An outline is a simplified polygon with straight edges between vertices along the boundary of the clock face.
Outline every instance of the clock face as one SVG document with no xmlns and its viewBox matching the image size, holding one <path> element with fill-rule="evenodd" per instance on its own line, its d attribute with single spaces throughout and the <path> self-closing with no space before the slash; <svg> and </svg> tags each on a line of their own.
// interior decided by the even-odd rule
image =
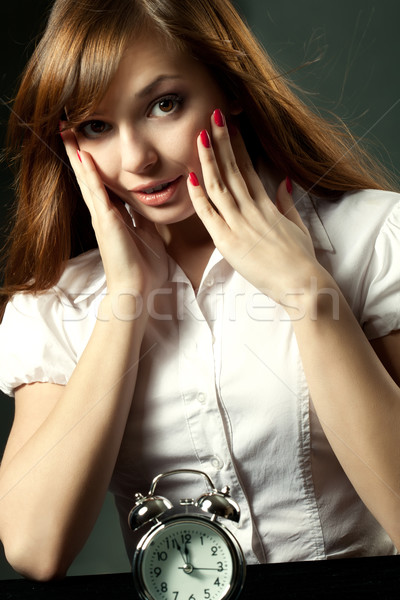
<svg viewBox="0 0 400 600">
<path fill-rule="evenodd" d="M 138 551 L 136 566 L 136 575 L 141 585 L 146 591 L 145 597 L 153 600 L 217 600 L 231 598 L 237 585 L 242 584 L 243 574 L 243 563 L 237 543 L 231 535 L 220 527 L 200 517 L 194 518 L 184 517 L 171 520 L 152 531 Z"/>
</svg>

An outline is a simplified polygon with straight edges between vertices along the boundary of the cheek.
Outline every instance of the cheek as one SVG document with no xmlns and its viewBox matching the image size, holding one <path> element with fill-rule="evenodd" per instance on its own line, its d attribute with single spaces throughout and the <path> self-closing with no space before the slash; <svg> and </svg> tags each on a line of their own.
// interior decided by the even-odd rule
<svg viewBox="0 0 400 600">
<path fill-rule="evenodd" d="M 117 181 L 120 170 L 120 158 L 117 152 L 111 150 L 107 151 L 96 149 L 90 153 L 98 173 L 104 184 L 112 184 Z"/>
<path fill-rule="evenodd" d="M 211 112 L 204 111 L 202 115 L 198 114 L 193 115 L 186 119 L 180 125 L 173 129 L 165 139 L 164 156 L 172 158 L 190 170 L 199 170 L 200 164 L 197 147 L 197 137 L 204 128 L 210 130 L 210 120 Z"/>
<path fill-rule="evenodd" d="M 200 162 L 198 154 L 197 145 L 197 136 L 199 132 L 196 131 L 195 134 L 181 139 L 179 151 L 179 155 L 178 160 L 187 168 L 188 172 L 191 170 L 197 170 L 200 166 Z"/>
</svg>

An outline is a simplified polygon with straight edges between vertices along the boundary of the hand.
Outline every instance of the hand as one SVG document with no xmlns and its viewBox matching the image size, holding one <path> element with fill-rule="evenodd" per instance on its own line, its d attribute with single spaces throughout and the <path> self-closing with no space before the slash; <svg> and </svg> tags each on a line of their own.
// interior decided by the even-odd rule
<svg viewBox="0 0 400 600">
<path fill-rule="evenodd" d="M 201 133 L 197 141 L 205 190 L 199 185 L 193 185 L 194 178 L 189 175 L 188 188 L 195 210 L 209 232 L 216 246 L 234 269 L 261 291 L 282 305 L 288 293 L 310 287 L 310 279 L 313 275 L 318 276 L 322 269 L 316 259 L 310 234 L 303 223 L 284 182 L 277 188 L 276 207 L 267 194 L 253 166 L 239 132 L 232 134 L 233 149 L 226 124 L 218 126 L 213 117 L 211 121 L 212 143 L 206 132 Z"/>
<path fill-rule="evenodd" d="M 78 151 L 78 146 L 74 133 L 70 130 L 65 130 L 62 135 L 66 150 L 72 167 L 75 173 L 84 200 L 90 212 L 92 221 L 105 271 L 109 293 L 132 292 L 145 296 L 165 282 L 167 275 L 167 257 L 163 242 L 156 229 L 155 225 L 135 212 L 135 226 L 123 203 L 119 198 L 110 196 L 100 177 L 90 154 L 83 151 Z"/>
</svg>

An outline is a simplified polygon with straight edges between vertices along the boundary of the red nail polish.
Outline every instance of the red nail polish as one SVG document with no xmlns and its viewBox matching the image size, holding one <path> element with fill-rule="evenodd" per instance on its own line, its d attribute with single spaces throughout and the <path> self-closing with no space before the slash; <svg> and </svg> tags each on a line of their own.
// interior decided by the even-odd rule
<svg viewBox="0 0 400 600">
<path fill-rule="evenodd" d="M 200 137 L 202 144 L 205 148 L 210 148 L 211 146 L 211 144 L 208 132 L 206 130 L 202 130 L 200 134 Z"/>
<path fill-rule="evenodd" d="M 195 187 L 199 186 L 199 182 L 197 177 L 195 173 L 194 172 L 190 172 L 189 175 L 189 179 L 192 185 Z"/>
<path fill-rule="evenodd" d="M 82 160 L 79 150 L 77 150 L 77 155 L 81 163 L 82 163 Z"/>
<path fill-rule="evenodd" d="M 216 109 L 213 114 L 215 124 L 219 127 L 224 127 L 225 124 L 224 117 L 220 109 Z"/>
<path fill-rule="evenodd" d="M 286 177 L 286 186 L 287 192 L 291 195 L 293 191 L 292 183 L 289 177 Z"/>
</svg>

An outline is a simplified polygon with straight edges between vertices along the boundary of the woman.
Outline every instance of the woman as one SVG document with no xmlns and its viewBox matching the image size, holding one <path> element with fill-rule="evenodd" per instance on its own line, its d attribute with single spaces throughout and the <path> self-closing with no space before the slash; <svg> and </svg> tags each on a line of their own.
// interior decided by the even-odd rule
<svg viewBox="0 0 400 600">
<path fill-rule="evenodd" d="M 13 143 L 20 150 L 18 204 L 3 293 L 8 302 L 1 327 L 3 391 L 15 393 L 16 415 L 0 470 L 0 534 L 9 562 L 22 573 L 41 580 L 63 575 L 89 535 L 108 487 L 115 495 L 128 552 L 132 556 L 136 539 L 125 525 L 135 491 L 145 491 L 153 475 L 174 468 L 200 468 L 210 474 L 217 486 L 228 484 L 243 513 L 239 527 L 232 526 L 249 563 L 395 553 L 400 543 L 398 431 L 399 427 L 399 285 L 390 260 L 398 248 L 399 196 L 380 190 L 386 186 L 354 148 L 348 135 L 311 114 L 291 93 L 227 1 L 56 0 L 46 32 L 26 70 L 15 104 L 11 128 Z M 169 482 L 164 495 L 192 496 L 193 481 Z"/>
</svg>

